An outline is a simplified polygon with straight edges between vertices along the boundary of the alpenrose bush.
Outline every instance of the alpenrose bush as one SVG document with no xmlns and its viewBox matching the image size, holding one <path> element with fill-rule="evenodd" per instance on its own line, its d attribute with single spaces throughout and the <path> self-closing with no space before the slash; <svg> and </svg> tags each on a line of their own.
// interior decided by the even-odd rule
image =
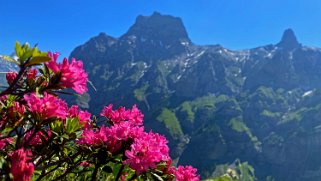
<svg viewBox="0 0 321 181">
<path fill-rule="evenodd" d="M 195 181 L 199 180 L 196 169 L 190 166 L 173 167 L 165 137 L 156 133 L 144 131 L 143 122 L 143 114 L 135 105 L 130 109 L 120 107 L 114 110 L 111 104 L 104 107 L 100 115 L 99 119 L 75 105 L 69 107 L 58 95 L 64 93 L 63 90 L 70 88 L 79 94 L 86 92 L 88 77 L 83 68 L 82 62 L 74 59 L 70 61 L 66 58 L 58 64 L 58 53 L 42 52 L 35 47 L 31 47 L 27 44 L 21 45 L 16 43 L 15 51 L 18 59 L 14 59 L 4 55 L 2 58 L 17 64 L 20 68 L 19 72 L 9 72 L 5 75 L 9 86 L 0 94 L 0 176 L 1 180 L 13 180 L 17 181 L 34 180 L 144 180 L 164 180 Z"/>
</svg>

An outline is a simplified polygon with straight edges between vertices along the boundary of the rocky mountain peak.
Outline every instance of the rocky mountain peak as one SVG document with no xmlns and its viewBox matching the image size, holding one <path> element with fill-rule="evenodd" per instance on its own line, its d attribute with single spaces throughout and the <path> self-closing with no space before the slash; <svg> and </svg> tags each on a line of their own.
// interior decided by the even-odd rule
<svg viewBox="0 0 321 181">
<path fill-rule="evenodd" d="M 175 17 L 168 15 L 163 15 L 157 12 L 155 12 L 150 16 L 143 16 L 141 15 L 136 18 L 136 22 L 134 24 L 123 37 L 135 36 L 143 40 L 164 41 L 168 43 L 173 43 L 177 42 L 184 41 L 190 42 L 187 32 L 185 28 L 181 19 L 177 17 Z"/>
<path fill-rule="evenodd" d="M 300 44 L 297 39 L 293 30 L 289 28 L 290 29 L 286 29 L 283 34 L 281 41 L 276 45 L 280 47 L 281 47 L 287 50 L 290 50 L 296 48 L 300 46 Z"/>
</svg>

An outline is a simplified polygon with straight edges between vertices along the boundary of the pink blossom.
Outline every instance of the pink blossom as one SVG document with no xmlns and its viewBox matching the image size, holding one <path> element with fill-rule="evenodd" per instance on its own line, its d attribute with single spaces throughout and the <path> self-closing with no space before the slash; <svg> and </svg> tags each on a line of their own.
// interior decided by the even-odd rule
<svg viewBox="0 0 321 181">
<path fill-rule="evenodd" d="M 4 149 L 6 145 L 7 145 L 13 142 L 13 139 L 11 138 L 3 138 L 5 139 L 1 139 L 0 142 L 0 149 Z M 0 133 L 0 138 L 2 136 Z"/>
<path fill-rule="evenodd" d="M 85 129 L 87 129 L 91 127 L 90 123 L 92 120 L 90 119 L 91 115 L 88 111 L 82 111 L 78 109 L 80 108 L 76 105 L 74 105 L 70 107 L 69 112 L 69 116 L 72 117 L 78 117 L 80 123 L 83 124 Z"/>
<path fill-rule="evenodd" d="M 57 52 L 54 53 L 48 52 L 48 57 L 52 58 L 50 59 L 52 60 L 46 63 L 46 64 L 52 71 L 56 73 L 60 71 L 60 69 L 57 63 L 57 60 L 60 54 Z"/>
<path fill-rule="evenodd" d="M 131 124 L 136 125 L 138 126 L 143 124 L 143 115 L 138 108 L 134 105 L 131 110 L 129 109 L 126 110 L 124 107 L 120 107 L 116 110 L 112 110 L 113 106 L 112 104 L 107 105 L 109 106 L 105 106 L 100 115 L 105 117 L 109 119 L 113 124 L 116 124 L 123 121 L 129 121 L 130 123 Z"/>
<path fill-rule="evenodd" d="M 86 161 L 83 161 L 79 164 L 84 167 L 91 166 L 92 164 Z"/>
<path fill-rule="evenodd" d="M 6 75 L 6 79 L 8 84 L 11 85 L 14 81 L 17 76 L 17 73 L 15 72 L 8 72 Z"/>
<path fill-rule="evenodd" d="M 61 72 L 61 86 L 65 87 L 66 88 L 70 88 L 74 89 L 77 93 L 82 94 L 88 91 L 86 84 L 88 81 L 88 76 L 86 72 L 84 70 L 82 61 L 76 61 L 76 59 L 72 58 L 70 64 L 67 58 L 64 58 L 62 63 L 57 63 L 57 58 L 58 60 L 59 53 L 53 53 L 49 52 L 48 55 L 52 60 L 46 64 L 54 73 Z"/>
<path fill-rule="evenodd" d="M 144 127 L 141 127 L 133 126 L 128 122 L 122 122 L 109 127 L 101 126 L 100 128 L 96 130 L 90 129 L 85 129 L 82 134 L 82 137 L 76 142 L 79 144 L 84 144 L 90 146 L 96 146 L 107 145 L 109 152 L 110 150 L 113 154 L 117 151 L 122 147 L 124 143 L 130 139 L 132 140 L 135 138 L 139 137 L 143 133 Z"/>
<path fill-rule="evenodd" d="M 18 102 L 13 102 L 13 105 L 12 106 L 8 108 L 9 115 L 12 117 L 16 117 L 14 116 L 16 115 L 20 117 L 24 114 L 25 110 L 25 109 L 24 105 L 23 105 Z"/>
<path fill-rule="evenodd" d="M 177 181 L 199 181 L 200 179 L 199 175 L 197 175 L 197 169 L 192 167 L 193 166 L 178 166 L 177 170 L 174 171 L 174 175 L 175 175 Z"/>
<path fill-rule="evenodd" d="M 6 95 L 2 95 L 4 96 L 0 96 L 0 101 L 4 101 L 7 100 L 8 96 Z"/>
<path fill-rule="evenodd" d="M 25 134 L 25 136 L 24 140 L 29 142 L 28 143 L 28 144 L 34 146 L 43 144 L 43 140 L 49 141 L 47 140 L 51 137 L 52 133 L 51 130 L 46 130 L 47 133 L 45 135 L 42 131 L 38 131 L 35 135 L 33 130 Z M 29 137 L 33 136 L 32 137 L 32 138 Z"/>
<path fill-rule="evenodd" d="M 120 178 L 121 181 L 126 181 L 126 176 L 127 178 L 128 174 L 126 171 L 124 174 L 123 172 Z"/>
<path fill-rule="evenodd" d="M 113 106 L 114 105 L 110 104 L 109 105 L 104 107 L 103 111 L 101 112 L 101 116 L 105 116 L 106 118 L 110 119 L 111 122 L 115 124 L 120 123 L 118 122 L 124 121 L 129 119 L 130 111 L 125 109 L 124 107 L 120 107 L 116 110 L 112 110 Z"/>
<path fill-rule="evenodd" d="M 143 119 L 144 115 L 141 112 L 136 106 L 137 105 L 134 105 L 131 110 L 130 119 L 129 118 L 130 122 L 131 122 L 136 125 L 142 125 L 143 123 Z"/>
<path fill-rule="evenodd" d="M 38 70 L 36 69 L 30 69 L 27 74 L 27 79 L 31 79 L 35 80 L 38 73 Z"/>
<path fill-rule="evenodd" d="M 133 126 L 130 122 L 126 121 L 125 121 L 114 125 L 109 128 L 106 128 L 106 132 L 108 141 L 108 147 L 110 152 L 114 153 L 120 149 L 122 145 L 128 141 L 128 140 L 132 140 L 142 135 L 144 130 L 144 127 Z"/>
<path fill-rule="evenodd" d="M 132 140 L 138 137 L 140 137 L 143 132 L 144 128 L 144 127 L 141 126 L 143 122 L 143 114 L 137 108 L 135 104 L 132 108 L 133 109 L 127 109 L 123 107 L 119 107 L 118 109 L 114 110 L 113 111 L 113 106 L 114 105 L 110 104 L 109 105 L 104 107 L 103 112 L 102 110 L 101 115 L 109 119 L 111 126 L 112 127 L 106 128 L 106 132 L 108 139 L 108 145 L 109 151 L 113 152 L 113 153 L 119 150 L 123 145 L 125 143 L 129 140 Z"/>
<path fill-rule="evenodd" d="M 136 138 L 140 136 L 143 131 L 144 127 L 132 126 L 130 122 L 126 121 L 125 122 L 121 122 L 110 127 L 107 132 L 110 138 L 111 136 L 113 139 L 126 141 L 130 138 Z"/>
<path fill-rule="evenodd" d="M 125 153 L 128 159 L 124 161 L 124 163 L 129 165 L 132 169 L 136 170 L 137 175 L 139 175 L 149 169 L 153 169 L 156 168 L 157 164 L 158 163 L 162 161 L 166 161 L 170 159 L 169 154 L 169 149 L 167 145 L 167 141 L 165 137 L 160 135 L 156 133 L 151 133 L 153 132 L 146 133 L 144 132 L 139 138 L 135 138 L 133 143 L 131 146 L 131 150 L 126 150 Z"/>
<path fill-rule="evenodd" d="M 11 172 L 13 176 L 13 180 L 16 181 L 26 181 L 31 180 L 32 175 L 34 170 L 34 166 L 32 162 L 31 161 L 32 152 L 29 150 L 24 150 L 24 148 L 22 148 L 20 149 L 15 151 L 10 154 L 9 154 L 11 162 Z"/>
<path fill-rule="evenodd" d="M 83 131 L 82 136 L 77 142 L 78 144 L 82 145 L 95 146 L 99 146 L 105 144 L 106 140 L 107 142 L 107 137 L 106 130 L 104 126 L 103 126 L 98 129 L 100 130 L 87 129 Z"/>
<path fill-rule="evenodd" d="M 28 109 L 32 112 L 39 115 L 42 119 L 46 119 L 54 117 L 56 117 L 64 119 L 68 114 L 67 103 L 62 100 L 52 95 L 45 92 L 43 96 L 44 97 L 39 97 L 34 93 L 28 94 L 30 95 L 25 95 L 24 98 L 27 102 Z"/>
<path fill-rule="evenodd" d="M 0 118 L 0 127 L 1 127 L 5 124 L 6 124 L 7 119 L 7 115 L 2 115 Z M 0 114 L 4 114 L 5 113 L 1 113 L 0 111 Z"/>
</svg>

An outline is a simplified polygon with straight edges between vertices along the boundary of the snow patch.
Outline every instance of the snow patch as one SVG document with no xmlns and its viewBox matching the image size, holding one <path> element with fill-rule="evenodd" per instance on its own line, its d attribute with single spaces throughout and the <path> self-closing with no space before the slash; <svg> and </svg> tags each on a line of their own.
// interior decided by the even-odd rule
<svg viewBox="0 0 321 181">
<path fill-rule="evenodd" d="M 185 46 L 189 45 L 189 42 L 185 41 L 181 41 L 181 45 Z"/>
<path fill-rule="evenodd" d="M 311 95 L 313 92 L 313 90 L 309 90 L 311 91 L 307 91 L 301 96 L 304 97 Z"/>
<path fill-rule="evenodd" d="M 197 58 L 204 54 L 205 52 L 205 50 L 202 51 L 198 54 L 194 57 Z"/>
</svg>

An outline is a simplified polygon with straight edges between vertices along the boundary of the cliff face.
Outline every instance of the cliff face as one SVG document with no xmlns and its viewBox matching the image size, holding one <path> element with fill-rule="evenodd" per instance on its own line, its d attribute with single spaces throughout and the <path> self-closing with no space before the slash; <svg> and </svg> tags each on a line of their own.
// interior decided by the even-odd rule
<svg viewBox="0 0 321 181">
<path fill-rule="evenodd" d="M 217 165 L 224 163 L 231 163 L 237 158 L 248 161 L 255 169 L 259 180 L 264 180 L 269 174 L 277 180 L 313 180 L 320 179 L 321 158 L 318 153 L 321 149 L 320 138 L 321 118 L 321 49 L 300 45 L 293 31 L 289 29 L 284 32 L 280 42 L 274 45 L 268 45 L 246 50 L 236 51 L 227 49 L 219 45 L 203 46 L 194 45 L 189 38 L 180 18 L 155 13 L 150 16 L 139 16 L 133 26 L 121 37 L 115 38 L 102 33 L 79 46 L 71 53 L 71 57 L 83 60 L 90 79 L 98 91 L 90 89 L 89 94 L 91 98 L 88 104 L 90 110 L 99 113 L 103 105 L 110 104 L 130 106 L 136 103 L 142 109 L 145 115 L 146 128 L 151 129 L 164 134 L 169 138 L 173 156 L 178 158 L 180 164 L 193 164 L 199 168 L 203 177 L 210 176 Z"/>
</svg>

